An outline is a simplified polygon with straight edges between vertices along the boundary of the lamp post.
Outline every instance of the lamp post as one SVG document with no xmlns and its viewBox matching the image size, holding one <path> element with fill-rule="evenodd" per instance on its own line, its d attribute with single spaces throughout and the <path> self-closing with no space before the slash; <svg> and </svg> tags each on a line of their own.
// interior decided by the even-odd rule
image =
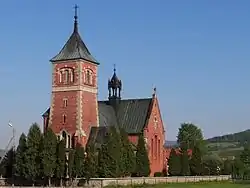
<svg viewBox="0 0 250 188">
<path fill-rule="evenodd" d="M 12 166 L 12 186 L 14 186 L 14 179 L 15 171 L 14 173 L 15 167 L 14 169 L 15 154 L 15 129 L 10 121 L 8 124 L 8 126 L 12 128 L 12 135 L 13 133 L 12 137 L 13 141 L 12 139 L 13 144 L 12 142 L 13 146 L 12 144 L 12 158 L 13 156 L 12 161 L 13 159 Z"/>
</svg>

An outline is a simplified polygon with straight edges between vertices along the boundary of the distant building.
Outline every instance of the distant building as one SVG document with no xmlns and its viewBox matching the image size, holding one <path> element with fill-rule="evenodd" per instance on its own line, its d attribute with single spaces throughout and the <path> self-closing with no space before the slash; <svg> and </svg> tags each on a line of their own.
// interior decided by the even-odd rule
<svg viewBox="0 0 250 188">
<path fill-rule="evenodd" d="M 51 104 L 47 111 L 43 114 L 44 122 L 44 132 L 49 126 L 55 133 L 59 139 L 65 138 L 67 148 L 72 148 L 78 143 L 85 147 L 89 141 L 93 141 L 97 143 L 101 143 L 107 126 L 116 126 L 121 127 L 126 130 L 132 143 L 137 144 L 138 136 L 143 133 L 147 144 L 148 154 L 150 160 L 151 176 L 156 172 L 162 172 L 165 167 L 165 161 L 164 146 L 165 140 L 164 127 L 155 88 L 152 97 L 135 99 L 122 99 L 121 93 L 122 91 L 122 81 L 118 78 L 115 67 L 112 76 L 107 85 L 108 91 L 108 100 L 98 101 L 97 97 L 98 89 L 97 76 L 98 78 L 98 68 L 99 62 L 93 57 L 85 44 L 79 34 L 77 15 L 75 15 L 75 19 L 73 32 L 68 40 L 59 53 L 51 59 L 53 69 L 52 78 L 52 83 Z"/>
</svg>

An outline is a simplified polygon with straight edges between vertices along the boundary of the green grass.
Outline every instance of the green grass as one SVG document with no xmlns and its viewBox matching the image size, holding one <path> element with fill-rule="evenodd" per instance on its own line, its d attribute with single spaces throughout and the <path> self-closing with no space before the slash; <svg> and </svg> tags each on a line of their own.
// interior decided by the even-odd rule
<svg viewBox="0 0 250 188">
<path fill-rule="evenodd" d="M 148 185 L 143 185 L 125 186 L 120 186 L 118 187 L 131 188 L 167 188 L 250 188 L 250 184 L 238 184 L 227 182 L 200 182 L 196 183 L 172 183 L 166 184 Z M 107 188 L 114 188 L 117 186 L 109 186 Z"/>
</svg>

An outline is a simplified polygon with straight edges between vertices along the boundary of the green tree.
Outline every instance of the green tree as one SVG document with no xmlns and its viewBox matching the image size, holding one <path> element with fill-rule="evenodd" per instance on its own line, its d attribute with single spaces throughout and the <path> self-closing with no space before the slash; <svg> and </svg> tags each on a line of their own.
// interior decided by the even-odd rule
<svg viewBox="0 0 250 188">
<path fill-rule="evenodd" d="M 11 149 L 9 149 L 5 156 L 2 157 L 4 157 L 0 165 L 1 167 L 1 173 L 3 177 L 9 178 L 13 176 L 14 175 L 15 159 L 15 151 L 13 150 L 13 146 Z"/>
<path fill-rule="evenodd" d="M 250 149 L 248 145 L 245 145 L 244 149 L 241 153 L 240 155 L 240 159 L 244 165 L 245 168 L 249 168 L 250 166 Z"/>
<path fill-rule="evenodd" d="M 121 144 L 120 135 L 118 131 L 115 126 L 110 126 L 108 131 L 109 131 L 107 139 L 107 148 L 109 156 L 109 160 L 110 160 L 108 164 L 111 173 L 110 176 L 113 177 L 119 177 L 121 174 L 120 168 L 121 154 L 121 149 L 122 145 Z"/>
<path fill-rule="evenodd" d="M 84 173 L 84 167 L 85 153 L 84 148 L 79 144 L 77 144 L 76 147 L 74 157 L 74 165 L 73 170 L 74 168 L 73 172 L 75 173 L 73 173 L 75 178 L 83 177 Z"/>
<path fill-rule="evenodd" d="M 121 145 L 121 151 L 120 158 L 121 156 L 120 164 L 120 168 L 121 176 L 132 176 L 130 175 L 134 172 L 135 160 L 134 149 L 133 151 L 132 145 L 129 140 L 128 137 L 128 135 L 125 130 L 121 129 L 120 131 Z"/>
<path fill-rule="evenodd" d="M 25 157 L 26 155 L 27 167 L 27 171 L 26 178 L 32 180 L 34 184 L 34 182 L 36 178 L 40 177 L 41 169 L 41 148 L 42 134 L 38 124 L 34 123 L 30 128 L 27 137 L 27 151 Z"/>
<path fill-rule="evenodd" d="M 137 147 L 136 157 L 136 161 L 135 172 L 138 177 L 145 177 L 149 176 L 150 172 L 150 165 L 149 161 L 148 154 L 147 150 L 145 146 L 145 142 L 143 134 L 142 133 L 139 137 Z"/>
<path fill-rule="evenodd" d="M 227 161 L 226 159 L 223 163 L 222 174 L 224 175 L 228 175 L 232 174 L 233 164 L 232 160 L 227 159 Z"/>
<path fill-rule="evenodd" d="M 183 123 L 179 129 L 178 135 L 177 137 L 177 141 L 180 147 L 182 147 L 182 144 L 189 144 L 186 146 L 190 149 L 193 149 L 196 143 L 202 144 L 203 142 L 203 137 L 201 129 L 200 129 L 195 125 L 191 123 Z"/>
<path fill-rule="evenodd" d="M 232 177 L 233 179 L 242 178 L 244 174 L 244 165 L 242 161 L 238 158 L 237 158 L 233 161 L 232 168 Z"/>
<path fill-rule="evenodd" d="M 202 160 L 201 151 L 199 145 L 196 144 L 193 149 L 191 159 L 189 163 L 190 167 L 191 174 L 194 175 L 201 175 L 202 173 Z"/>
<path fill-rule="evenodd" d="M 188 149 L 187 145 L 183 144 L 182 143 L 181 154 L 181 175 L 186 176 L 190 175 L 190 169 L 189 160 Z"/>
<path fill-rule="evenodd" d="M 223 163 L 221 159 L 218 155 L 214 154 L 209 154 L 211 155 L 207 155 L 203 157 L 203 174 L 206 175 L 216 175 L 220 174 L 220 169 L 222 169 Z"/>
<path fill-rule="evenodd" d="M 180 154 L 178 154 L 176 153 L 176 149 L 174 148 L 172 148 L 169 156 L 168 165 L 169 165 L 168 169 L 168 173 L 172 176 L 179 176 L 181 173 L 181 167 Z"/>
<path fill-rule="evenodd" d="M 96 152 L 95 148 L 93 144 L 91 144 L 87 146 L 86 151 L 86 156 L 84 165 L 85 171 L 84 175 L 88 183 L 90 178 L 95 178 L 97 175 L 97 159 Z"/>
<path fill-rule="evenodd" d="M 56 170 L 56 176 L 59 180 L 60 178 L 60 186 L 62 186 L 62 178 L 64 177 L 65 171 L 66 160 L 64 159 L 66 159 L 65 146 L 65 140 L 60 140 L 59 142 L 58 140 L 57 147 L 57 152 L 56 157 L 57 155 Z"/>
<path fill-rule="evenodd" d="M 19 143 L 16 151 L 16 155 L 15 172 L 17 177 L 22 178 L 26 177 L 27 172 L 26 163 L 27 163 L 26 158 L 27 147 L 26 136 L 24 133 L 22 133 L 19 139 Z"/>
<path fill-rule="evenodd" d="M 112 172 L 111 174 L 109 167 L 109 164 L 110 160 L 109 162 L 110 157 L 108 151 L 106 143 L 104 142 L 101 146 L 99 150 L 98 151 L 98 164 L 97 173 L 99 178 L 106 178 L 111 177 Z M 108 136 L 104 136 L 106 137 Z M 108 138 L 104 138 L 106 139 Z"/>
<path fill-rule="evenodd" d="M 121 150 L 121 146 L 120 137 L 116 127 L 112 126 L 110 126 L 107 130 L 105 135 L 104 140 L 99 151 L 98 152 L 98 165 L 99 163 L 98 170 L 98 175 L 101 177 L 111 178 L 112 177 L 119 177 L 121 173 L 120 170 Z"/>
<path fill-rule="evenodd" d="M 49 128 L 45 133 L 44 135 L 43 144 L 42 159 L 43 173 L 46 178 L 48 178 L 49 187 L 51 184 L 51 178 L 55 175 L 56 167 L 57 155 L 56 157 L 57 143 L 57 138 L 53 131 Z"/>
<path fill-rule="evenodd" d="M 69 156 L 67 165 L 68 169 L 68 174 L 67 174 L 69 177 L 72 182 L 72 178 L 74 177 L 74 163 L 75 159 L 74 161 L 75 155 L 75 150 L 73 149 L 72 148 L 69 152 Z"/>
</svg>

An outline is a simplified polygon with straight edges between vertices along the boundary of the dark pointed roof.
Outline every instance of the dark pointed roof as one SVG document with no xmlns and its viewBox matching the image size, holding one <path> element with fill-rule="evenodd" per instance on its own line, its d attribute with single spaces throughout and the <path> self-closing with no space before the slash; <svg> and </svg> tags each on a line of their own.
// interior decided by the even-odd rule
<svg viewBox="0 0 250 188">
<path fill-rule="evenodd" d="M 111 79 L 112 80 L 109 80 L 108 84 L 109 86 L 107 87 L 112 88 L 121 88 L 122 87 L 122 83 L 120 79 L 118 77 L 116 73 L 116 69 L 114 64 L 113 75 Z"/>
<path fill-rule="evenodd" d="M 100 65 L 99 64 L 96 59 L 92 56 L 87 47 L 84 43 L 78 31 L 78 28 L 77 15 L 74 16 L 75 20 L 74 25 L 74 30 L 70 37 L 59 53 L 49 61 L 54 62 L 70 60 L 76 60 L 81 59 L 89 61 L 98 65 Z"/>
</svg>

